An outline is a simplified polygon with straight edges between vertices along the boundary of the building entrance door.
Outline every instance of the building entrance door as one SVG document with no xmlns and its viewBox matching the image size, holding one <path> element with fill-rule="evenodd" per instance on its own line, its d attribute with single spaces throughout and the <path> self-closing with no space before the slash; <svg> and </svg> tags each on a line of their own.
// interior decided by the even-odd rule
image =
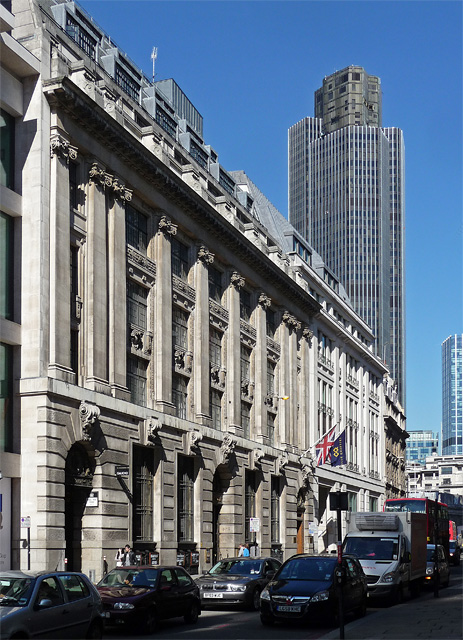
<svg viewBox="0 0 463 640">
<path fill-rule="evenodd" d="M 86 504 L 92 488 L 95 464 L 82 444 L 76 443 L 70 448 L 65 465 L 65 558 L 67 559 L 66 570 L 81 571 L 82 567 L 82 520 Z"/>
</svg>

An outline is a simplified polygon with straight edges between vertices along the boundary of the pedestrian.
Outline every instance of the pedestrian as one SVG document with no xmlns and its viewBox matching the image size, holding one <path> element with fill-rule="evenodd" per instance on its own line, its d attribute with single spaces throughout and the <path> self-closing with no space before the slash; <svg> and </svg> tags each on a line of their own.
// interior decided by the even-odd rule
<svg viewBox="0 0 463 640">
<path fill-rule="evenodd" d="M 241 557 L 245 557 L 249 556 L 249 550 L 246 543 L 241 543 L 239 546 L 239 551 L 238 556 Z"/>
<path fill-rule="evenodd" d="M 244 543 L 243 547 L 243 551 L 242 556 L 245 557 L 249 557 L 250 555 L 249 547 L 247 543 Z"/>
<path fill-rule="evenodd" d="M 129 544 L 126 544 L 122 560 L 123 566 L 131 566 L 135 565 L 136 561 L 136 557 L 135 554 Z"/>
<path fill-rule="evenodd" d="M 115 556 L 116 566 L 119 567 L 123 565 L 123 561 L 124 551 L 122 548 L 119 548 Z"/>
</svg>

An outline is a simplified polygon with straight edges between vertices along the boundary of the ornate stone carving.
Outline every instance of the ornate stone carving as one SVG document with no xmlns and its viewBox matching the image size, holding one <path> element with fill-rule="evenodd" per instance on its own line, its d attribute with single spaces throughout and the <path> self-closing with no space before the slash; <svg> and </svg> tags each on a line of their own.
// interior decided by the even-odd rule
<svg viewBox="0 0 463 640">
<path fill-rule="evenodd" d="M 303 484 L 308 487 L 311 481 L 314 476 L 315 466 L 315 461 L 311 455 L 312 454 L 306 454 L 300 458 L 300 462 L 302 470 L 302 476 Z"/>
<path fill-rule="evenodd" d="M 157 441 L 159 432 L 162 428 L 162 424 L 157 416 L 153 416 L 145 419 L 145 430 L 148 443 L 154 444 Z"/>
<path fill-rule="evenodd" d="M 97 405 L 82 401 L 79 407 L 79 414 L 82 430 L 84 440 L 90 440 L 92 428 L 94 424 L 98 421 L 100 414 L 100 410 Z"/>
<path fill-rule="evenodd" d="M 236 439 L 228 433 L 226 433 L 222 442 L 220 449 L 221 462 L 224 464 L 230 460 L 230 457 L 235 450 L 236 444 Z"/>
<path fill-rule="evenodd" d="M 309 326 L 304 326 L 302 330 L 302 337 L 307 341 L 309 345 L 311 345 L 313 336 L 313 330 L 308 327 Z"/>
<path fill-rule="evenodd" d="M 225 368 L 220 366 L 211 364 L 210 374 L 211 378 L 211 383 L 216 386 L 223 388 L 225 387 L 226 372 Z"/>
<path fill-rule="evenodd" d="M 282 317 L 282 321 L 287 325 L 290 330 L 298 330 L 302 327 L 300 321 L 298 321 L 296 317 L 291 314 L 287 311 L 285 311 Z"/>
<path fill-rule="evenodd" d="M 214 262 L 215 254 L 211 253 L 205 246 L 201 246 L 198 251 L 198 260 L 202 261 L 204 264 L 208 265 L 213 263 Z"/>
<path fill-rule="evenodd" d="M 105 173 L 104 182 L 105 188 L 113 195 L 114 199 L 118 200 L 127 201 L 131 201 L 132 197 L 132 191 L 126 188 L 119 180 L 119 179 L 110 174 Z"/>
<path fill-rule="evenodd" d="M 159 231 L 163 233 L 168 235 L 175 236 L 177 232 L 177 225 L 173 224 L 167 217 L 168 216 L 162 216 L 160 220 L 158 225 Z"/>
<path fill-rule="evenodd" d="M 268 309 L 270 307 L 271 303 L 271 298 L 266 295 L 265 293 L 261 293 L 258 300 L 258 304 L 264 309 Z"/>
<path fill-rule="evenodd" d="M 106 175 L 104 170 L 97 162 L 93 162 L 91 167 L 89 171 L 89 181 L 103 187 L 105 183 L 105 177 Z"/>
<path fill-rule="evenodd" d="M 174 354 L 175 368 L 176 370 L 184 372 L 190 374 L 192 370 L 193 362 L 193 353 L 190 351 L 186 351 L 181 349 L 177 349 Z"/>
<path fill-rule="evenodd" d="M 261 467 L 262 461 L 265 456 L 265 452 L 262 449 L 256 448 L 251 451 L 249 455 L 249 459 L 250 469 L 252 470 L 256 470 L 256 469 Z"/>
<path fill-rule="evenodd" d="M 241 393 L 246 399 L 253 400 L 254 396 L 254 383 L 247 379 L 242 379 L 241 382 Z"/>
<path fill-rule="evenodd" d="M 191 455 L 199 452 L 199 444 L 203 437 L 201 432 L 195 429 L 188 431 L 185 435 L 185 455 Z"/>
<path fill-rule="evenodd" d="M 236 289 L 240 289 L 245 286 L 245 281 L 244 277 L 239 274 L 238 272 L 234 271 L 231 276 L 230 281 L 230 282 Z"/>
<path fill-rule="evenodd" d="M 278 456 L 276 460 L 275 471 L 276 475 L 283 475 L 285 469 L 289 463 L 289 458 L 287 454 L 283 453 L 282 455 Z"/>
<path fill-rule="evenodd" d="M 68 141 L 60 135 L 56 134 L 51 137 L 50 144 L 50 154 L 52 158 L 55 155 L 61 156 L 68 164 L 70 160 L 76 160 L 78 151 L 76 147 L 70 145 Z"/>
</svg>

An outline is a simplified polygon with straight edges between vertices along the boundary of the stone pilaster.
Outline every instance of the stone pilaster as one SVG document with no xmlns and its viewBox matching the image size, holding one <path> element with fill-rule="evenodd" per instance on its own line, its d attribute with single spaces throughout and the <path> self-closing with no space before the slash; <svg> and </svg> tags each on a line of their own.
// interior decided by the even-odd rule
<svg viewBox="0 0 463 640">
<path fill-rule="evenodd" d="M 70 382 L 74 382 L 74 374 L 70 367 L 70 322 L 71 318 L 70 299 L 70 206 L 69 173 L 68 169 L 69 161 L 77 158 L 77 149 L 69 144 L 60 134 L 54 134 L 51 139 L 50 145 L 51 159 L 50 182 L 50 335 L 49 372 L 51 376 Z"/>
<path fill-rule="evenodd" d="M 173 361 L 172 344 L 172 278 L 171 255 L 171 237 L 176 235 L 177 227 L 165 216 L 161 216 L 159 223 L 159 228 L 155 238 L 156 281 L 155 290 L 154 356 L 155 368 L 155 382 L 154 386 L 155 398 L 155 408 L 168 413 L 173 413 L 172 394 L 172 365 Z"/>
<path fill-rule="evenodd" d="M 267 440 L 267 411 L 265 401 L 267 394 L 267 342 L 266 319 L 266 312 L 271 303 L 271 299 L 263 293 L 259 297 L 258 304 L 255 313 L 256 343 L 255 356 L 255 384 L 254 407 L 255 438 L 257 442 L 262 443 Z"/>
<path fill-rule="evenodd" d="M 127 351 L 125 347 L 127 326 L 126 319 L 126 250 L 125 227 L 125 203 L 131 200 L 132 192 L 124 187 L 117 179 L 107 175 L 111 180 L 111 184 L 107 185 L 108 199 L 108 258 L 109 318 L 109 379 L 112 396 L 129 400 L 130 395 L 126 385 L 126 364 Z"/>
<path fill-rule="evenodd" d="M 279 403 L 279 429 L 281 446 L 294 444 L 294 434 L 296 427 L 295 423 L 297 418 L 297 336 L 296 332 L 300 325 L 296 318 L 286 311 L 283 314 L 280 330 L 281 334 L 280 383 L 279 396 L 289 396 L 288 400 L 283 403 Z"/>
<path fill-rule="evenodd" d="M 206 247 L 201 246 L 198 251 L 197 260 L 195 266 L 195 284 L 196 294 L 194 340 L 194 403 L 196 420 L 203 424 L 210 423 L 209 404 L 210 371 L 209 360 L 209 295 L 208 266 L 214 262 L 214 255 L 208 251 Z"/>
<path fill-rule="evenodd" d="M 311 401 L 310 397 L 313 392 L 314 381 L 317 380 L 311 374 L 311 362 L 310 357 L 313 332 L 309 327 L 303 327 L 300 346 L 301 366 L 299 398 L 299 413 L 298 438 L 294 444 L 304 451 L 308 449 L 311 443 L 309 431 L 311 412 Z"/>
<path fill-rule="evenodd" d="M 236 272 L 231 273 L 230 285 L 228 290 L 229 310 L 228 346 L 227 353 L 227 395 L 230 401 L 228 407 L 228 418 L 229 426 L 228 430 L 233 433 L 241 432 L 241 386 L 240 353 L 241 346 L 240 339 L 240 291 L 245 283 L 245 279 Z"/>
<path fill-rule="evenodd" d="M 86 311 L 86 332 L 87 346 L 86 381 L 85 386 L 98 391 L 109 392 L 108 377 L 107 320 L 108 297 L 107 292 L 107 267 L 106 250 L 107 249 L 105 175 L 104 169 L 94 161 L 89 172 L 87 222 L 86 299 L 83 306 Z"/>
</svg>

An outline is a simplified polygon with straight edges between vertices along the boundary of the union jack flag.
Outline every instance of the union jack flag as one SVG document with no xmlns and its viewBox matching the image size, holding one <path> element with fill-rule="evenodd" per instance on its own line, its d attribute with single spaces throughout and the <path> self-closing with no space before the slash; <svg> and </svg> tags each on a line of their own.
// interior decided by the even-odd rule
<svg viewBox="0 0 463 640">
<path fill-rule="evenodd" d="M 336 425 L 328 432 L 317 442 L 315 446 L 316 458 L 316 462 L 317 466 L 324 464 L 335 441 L 334 434 L 336 430 L 337 425 Z"/>
</svg>

